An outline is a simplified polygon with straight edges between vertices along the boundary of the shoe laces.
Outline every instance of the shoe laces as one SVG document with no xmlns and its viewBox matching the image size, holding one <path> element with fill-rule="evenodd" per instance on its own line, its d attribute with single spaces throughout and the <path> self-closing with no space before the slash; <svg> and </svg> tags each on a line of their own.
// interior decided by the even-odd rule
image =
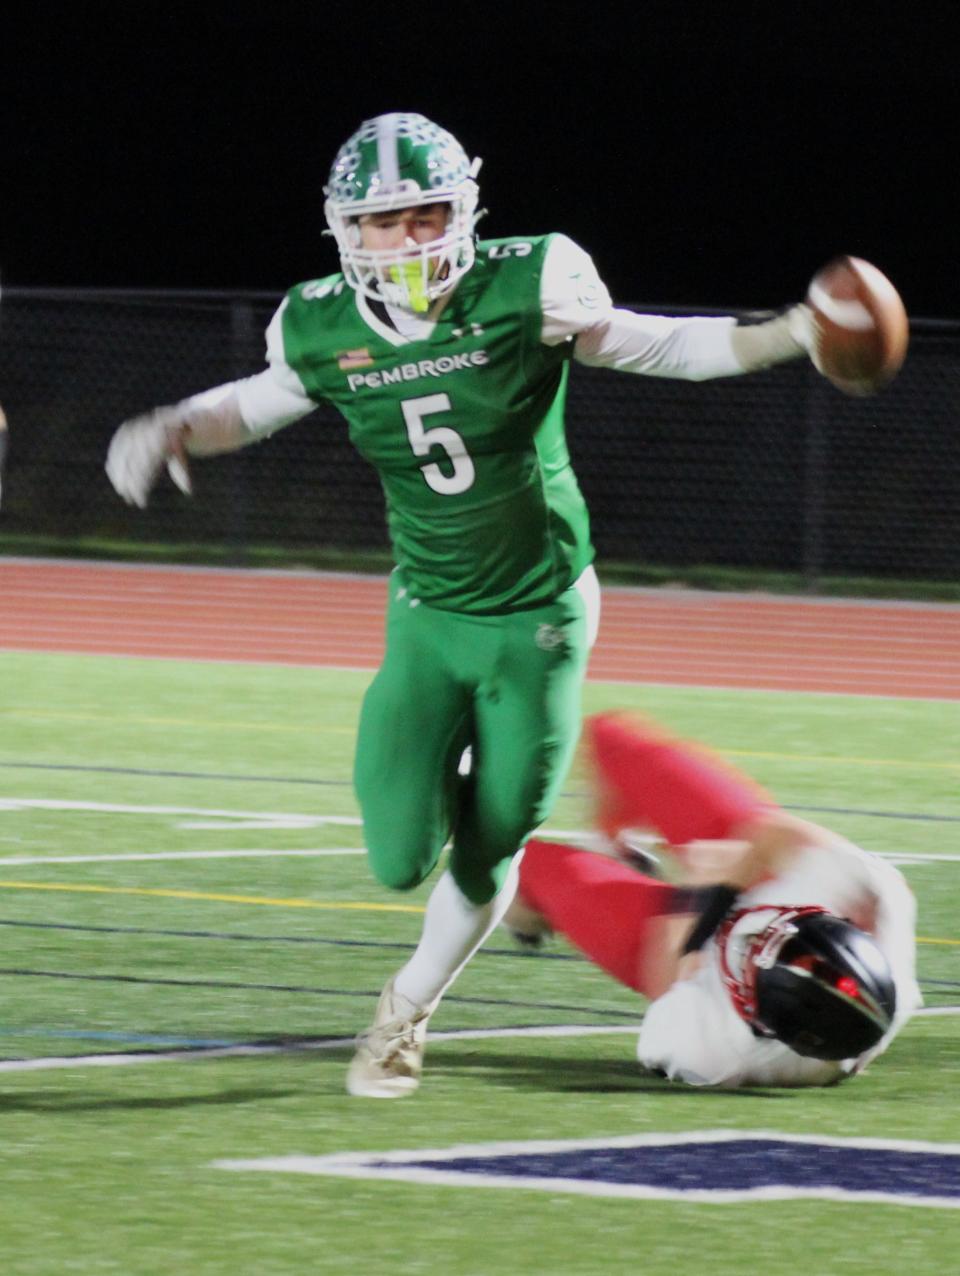
<svg viewBox="0 0 960 1276">
<path fill-rule="evenodd" d="M 362 1033 L 359 1040 L 369 1049 L 372 1055 L 379 1060 L 388 1060 L 420 1049 L 423 1041 L 418 1038 L 419 1030 L 425 1016 L 421 1015 L 410 1020 L 394 1020 L 371 1028 Z"/>
</svg>

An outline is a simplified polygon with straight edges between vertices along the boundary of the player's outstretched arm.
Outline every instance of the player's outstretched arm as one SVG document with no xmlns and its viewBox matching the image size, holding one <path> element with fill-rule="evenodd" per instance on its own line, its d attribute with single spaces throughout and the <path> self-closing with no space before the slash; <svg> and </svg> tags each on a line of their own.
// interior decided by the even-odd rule
<svg viewBox="0 0 960 1276">
<path fill-rule="evenodd" d="M 578 363 L 644 375 L 696 381 L 741 375 L 757 371 L 809 354 L 814 338 L 809 308 L 801 303 L 757 321 L 740 322 L 734 317 L 672 317 L 614 309 L 577 335 L 574 353 Z"/>
<path fill-rule="evenodd" d="M 151 491 L 165 468 L 178 488 L 186 495 L 193 493 L 187 456 L 203 456 L 232 451 L 254 441 L 259 436 L 247 427 L 241 408 L 239 393 L 244 382 L 217 387 L 172 405 L 160 407 L 124 422 L 116 431 L 110 443 L 105 467 L 109 479 L 120 496 L 130 504 L 145 508 Z"/>
<path fill-rule="evenodd" d="M 903 362 L 909 339 L 909 326 L 903 303 L 892 283 L 877 268 L 857 258 L 839 257 L 815 274 L 804 299 L 775 313 L 746 317 L 668 316 L 616 308 L 589 255 L 565 236 L 557 235 L 550 242 L 541 278 L 542 340 L 549 346 L 572 340 L 578 363 L 638 374 L 696 381 L 745 374 L 808 355 L 817 370 L 846 394 L 872 394 L 895 376 Z"/>
<path fill-rule="evenodd" d="M 785 812 L 767 792 L 723 758 L 704 747 L 670 734 L 653 721 L 634 714 L 606 713 L 588 717 L 583 734 L 594 773 L 598 802 L 597 817 L 606 836 L 616 839 L 625 829 L 653 829 L 677 850 L 695 884 L 723 881 L 743 890 L 783 870 L 805 849 L 835 846 L 840 839 L 826 829 Z M 704 855 L 696 843 L 717 848 Z"/>
<path fill-rule="evenodd" d="M 316 405 L 302 390 L 279 382 L 272 368 L 254 376 L 209 390 L 173 405 L 161 407 L 122 423 L 110 442 L 105 469 L 117 493 L 128 503 L 145 509 L 153 488 L 166 468 L 175 484 L 188 496 L 192 492 L 187 456 L 208 456 L 239 449 L 308 414 Z"/>
<path fill-rule="evenodd" d="M 817 334 L 811 309 L 805 302 L 793 305 L 780 312 L 741 322 L 732 315 L 675 317 L 616 308 L 588 253 L 563 235 L 551 238 L 541 278 L 542 340 L 549 346 L 573 340 L 575 358 L 584 364 L 640 374 L 697 381 L 757 371 L 813 352 Z"/>
</svg>

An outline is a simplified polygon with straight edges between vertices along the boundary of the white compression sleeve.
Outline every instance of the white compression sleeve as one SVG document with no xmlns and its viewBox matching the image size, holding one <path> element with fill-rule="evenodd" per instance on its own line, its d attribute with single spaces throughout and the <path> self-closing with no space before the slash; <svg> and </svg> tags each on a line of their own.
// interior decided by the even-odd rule
<svg viewBox="0 0 960 1276">
<path fill-rule="evenodd" d="M 574 357 L 584 364 L 641 374 L 698 381 L 755 371 L 798 356 L 812 348 L 814 334 L 807 306 L 794 306 L 784 314 L 759 323 L 739 325 L 734 317 L 673 317 L 615 308 L 589 254 L 565 236 L 557 235 L 551 239 L 544 262 L 541 280 L 542 338 L 547 346 L 574 340 Z"/>
<path fill-rule="evenodd" d="M 667 377 L 694 381 L 739 374 L 745 370 L 734 354 L 732 336 L 737 323 L 733 317 L 700 317 L 678 318 L 613 309 L 590 328 L 581 332 L 575 340 L 574 357 L 583 364 L 654 376 Z"/>
<path fill-rule="evenodd" d="M 697 381 L 752 372 L 801 356 L 808 352 L 806 307 L 796 306 L 781 315 L 759 323 L 739 325 L 734 317 L 690 317 L 674 318 L 616 309 L 576 338 L 575 359 L 585 364 L 649 375 Z"/>
<path fill-rule="evenodd" d="M 776 316 L 758 323 L 738 325 L 731 333 L 731 343 L 734 355 L 744 372 L 759 370 L 798 357 L 811 351 L 814 341 L 812 316 L 807 305 L 799 304 Z"/>
<path fill-rule="evenodd" d="M 518 855 L 514 860 L 504 885 L 492 900 L 482 905 L 474 905 L 463 895 L 448 870 L 441 875 L 427 902 L 421 939 L 411 959 L 396 976 L 393 988 L 417 1007 L 427 1007 L 437 1000 L 500 921 L 516 893 L 519 865 Z"/>
<path fill-rule="evenodd" d="M 184 425 L 183 442 L 189 455 L 202 456 L 235 450 L 252 439 L 244 424 L 240 411 L 234 383 L 229 383 L 192 396 L 176 406 Z"/>
<path fill-rule="evenodd" d="M 297 394 L 278 383 L 271 368 L 252 377 L 213 388 L 182 401 L 177 408 L 187 429 L 185 440 L 187 453 L 198 456 L 211 455 L 240 448 L 306 415 L 317 405 L 304 394 Z"/>
<path fill-rule="evenodd" d="M 266 333 L 268 367 L 258 374 L 219 386 L 186 399 L 176 406 L 187 428 L 186 447 L 191 455 L 208 455 L 238 449 L 305 416 L 317 406 L 307 394 L 297 373 L 286 363 L 283 337 L 282 318 L 288 302 L 284 299 L 272 318 Z"/>
</svg>

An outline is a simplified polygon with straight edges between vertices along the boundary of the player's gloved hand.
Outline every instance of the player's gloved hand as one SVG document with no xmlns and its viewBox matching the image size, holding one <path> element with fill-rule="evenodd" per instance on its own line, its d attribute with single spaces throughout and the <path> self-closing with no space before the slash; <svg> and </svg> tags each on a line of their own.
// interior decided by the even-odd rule
<svg viewBox="0 0 960 1276">
<path fill-rule="evenodd" d="M 193 493 L 186 457 L 185 440 L 188 428 L 178 407 L 161 407 L 126 421 L 116 430 L 109 447 L 105 467 L 107 475 L 116 491 L 127 503 L 143 508 L 147 506 L 149 494 L 165 467 L 175 485 L 186 495 Z"/>
<path fill-rule="evenodd" d="M 816 369 L 822 372 L 819 353 L 821 335 L 816 316 L 810 306 L 804 302 L 789 307 L 785 314 L 790 334 L 798 344 L 806 350 Z"/>
<path fill-rule="evenodd" d="M 766 318 L 739 320 L 731 333 L 731 343 L 735 357 L 744 372 L 757 371 L 797 357 L 805 351 L 819 369 L 818 354 L 820 337 L 818 322 L 811 307 L 805 301 L 793 305 Z"/>
</svg>

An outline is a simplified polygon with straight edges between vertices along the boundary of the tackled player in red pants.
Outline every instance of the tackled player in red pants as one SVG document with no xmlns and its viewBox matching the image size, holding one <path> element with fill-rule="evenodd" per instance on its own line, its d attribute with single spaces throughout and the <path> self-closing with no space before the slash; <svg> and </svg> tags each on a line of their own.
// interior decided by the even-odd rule
<svg viewBox="0 0 960 1276">
<path fill-rule="evenodd" d="M 645 1067 L 693 1085 L 825 1086 L 862 1070 L 891 1040 L 922 1001 L 915 977 L 915 900 L 898 870 L 823 827 L 791 816 L 746 777 L 696 745 L 671 737 L 649 722 L 607 713 L 588 720 L 585 735 L 596 775 L 601 829 L 614 842 L 628 830 L 653 830 L 676 854 L 682 884 L 658 880 L 611 856 L 535 839 L 528 842 L 521 864 L 518 895 L 505 923 L 518 933 L 559 932 L 613 977 L 651 999 L 640 1030 L 637 1056 Z"/>
</svg>

